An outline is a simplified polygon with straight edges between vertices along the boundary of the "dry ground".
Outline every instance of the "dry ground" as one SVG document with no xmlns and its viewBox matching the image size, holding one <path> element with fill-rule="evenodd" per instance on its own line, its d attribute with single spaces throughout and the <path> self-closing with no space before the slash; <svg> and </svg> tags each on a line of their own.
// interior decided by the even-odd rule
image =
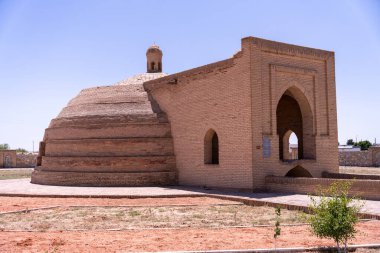
<svg viewBox="0 0 380 253">
<path fill-rule="evenodd" d="M 30 178 L 33 170 L 32 168 L 11 169 L 1 169 L 0 167 L 0 180 L 12 179 L 25 178 Z"/>
<path fill-rule="evenodd" d="M 0 230 L 13 231 L 50 231 L 73 230 L 113 230 L 136 229 L 163 228 L 221 228 L 235 226 L 239 226 L 250 227 L 254 225 L 274 225 L 275 219 L 274 208 L 262 206 L 260 207 L 248 206 L 238 203 L 233 204 L 221 204 L 205 206 L 178 206 L 124 207 L 73 207 L 53 208 L 23 212 L 4 214 L 0 215 Z M 304 222 L 300 213 L 295 211 L 282 210 L 282 220 L 284 224 L 291 224 Z"/>
<path fill-rule="evenodd" d="M 358 167 L 344 166 L 340 166 L 339 171 L 342 173 L 356 174 L 373 175 L 380 175 L 380 167 Z"/>
<path fill-rule="evenodd" d="M 0 252 L 124 252 L 192 250 L 270 248 L 274 246 L 273 235 L 274 209 L 267 207 L 253 207 L 243 205 L 237 202 L 204 197 L 126 199 L 78 198 L 42 198 L 0 197 L 0 227 L 6 231 L 0 231 Z M 312 236 L 308 225 L 297 225 L 285 226 L 284 223 L 298 223 L 303 221 L 299 211 L 282 210 L 282 233 L 277 243 L 278 247 L 322 246 L 335 245 L 331 240 L 322 240 Z M 380 243 L 380 221 L 368 221 L 358 224 L 359 235 L 352 243 Z M 54 208 L 30 210 L 34 208 L 51 207 L 58 206 Z M 256 224 L 266 224 L 271 226 L 256 226 Z M 17 213 L 3 213 L 11 211 Z M 81 229 L 76 231 L 70 229 Z"/>
</svg>

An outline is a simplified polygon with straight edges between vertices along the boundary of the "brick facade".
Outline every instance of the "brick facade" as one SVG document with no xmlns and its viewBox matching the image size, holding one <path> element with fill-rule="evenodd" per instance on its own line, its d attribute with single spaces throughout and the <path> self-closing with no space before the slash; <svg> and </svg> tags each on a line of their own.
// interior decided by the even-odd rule
<svg viewBox="0 0 380 253">
<path fill-rule="evenodd" d="M 338 172 L 337 130 L 334 57 L 335 53 L 249 37 L 242 39 L 242 49 L 233 58 L 187 71 L 146 82 L 144 86 L 163 111 L 168 115 L 173 135 L 179 183 L 186 185 L 256 189 L 260 190 L 265 189 L 265 177 L 269 175 L 283 176 L 292 168 L 300 166 L 309 171 L 313 177 L 320 177 L 323 171 Z M 297 102 L 301 111 L 303 124 L 302 129 L 305 159 L 293 161 L 281 161 L 280 156 L 280 138 L 277 123 L 277 108 L 282 95 L 289 95 Z M 218 165 L 204 164 L 204 136 L 210 128 L 218 134 L 220 149 Z"/>
</svg>

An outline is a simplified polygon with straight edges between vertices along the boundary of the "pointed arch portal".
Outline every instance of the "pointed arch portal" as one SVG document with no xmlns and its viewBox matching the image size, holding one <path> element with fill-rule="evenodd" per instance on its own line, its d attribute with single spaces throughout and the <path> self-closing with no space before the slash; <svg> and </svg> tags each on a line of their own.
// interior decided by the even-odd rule
<svg viewBox="0 0 380 253">
<path fill-rule="evenodd" d="M 297 87 L 292 87 L 285 91 L 278 103 L 276 111 L 277 123 L 277 132 L 279 139 L 279 160 L 291 160 L 289 154 L 289 139 L 291 134 L 293 133 L 297 136 L 298 142 L 298 152 L 297 159 L 315 159 L 315 137 L 313 128 L 314 124 L 313 114 L 309 102 L 303 93 Z"/>
</svg>

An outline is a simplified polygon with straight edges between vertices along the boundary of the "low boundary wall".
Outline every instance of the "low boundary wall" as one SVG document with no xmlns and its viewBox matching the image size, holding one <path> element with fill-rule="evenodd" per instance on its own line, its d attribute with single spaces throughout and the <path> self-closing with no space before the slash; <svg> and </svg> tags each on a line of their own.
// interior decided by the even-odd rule
<svg viewBox="0 0 380 253">
<path fill-rule="evenodd" d="M 343 179 L 363 179 L 376 180 L 380 180 L 380 175 L 371 175 L 357 174 L 339 173 L 334 173 L 326 172 L 326 171 L 322 173 L 322 177 L 324 178 Z"/>
<path fill-rule="evenodd" d="M 323 188 L 327 188 L 333 183 L 339 181 L 348 180 L 353 183 L 350 190 L 350 194 L 366 199 L 380 200 L 380 180 L 360 179 L 356 179 L 352 180 L 348 179 L 318 178 L 304 178 L 271 176 L 267 176 L 265 179 L 266 188 L 268 191 L 279 192 L 293 193 L 304 194 L 315 194 L 319 186 Z"/>
<path fill-rule="evenodd" d="M 342 166 L 348 166 L 369 167 L 380 167 L 380 146 L 372 146 L 374 147 L 370 147 L 368 150 L 362 151 L 339 151 L 339 165 Z"/>
</svg>

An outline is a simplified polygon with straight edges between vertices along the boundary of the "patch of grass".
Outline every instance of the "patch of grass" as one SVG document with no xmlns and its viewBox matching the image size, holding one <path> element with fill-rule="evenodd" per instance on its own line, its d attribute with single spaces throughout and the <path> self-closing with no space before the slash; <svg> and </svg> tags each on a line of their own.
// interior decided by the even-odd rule
<svg viewBox="0 0 380 253">
<path fill-rule="evenodd" d="M 129 216 L 134 217 L 142 215 L 141 214 L 141 212 L 136 210 L 132 210 L 128 212 Z"/>
<path fill-rule="evenodd" d="M 32 169 L 0 169 L 0 180 L 14 179 L 29 178 L 31 177 Z"/>
<path fill-rule="evenodd" d="M 270 225 L 274 223 L 275 217 L 274 207 L 238 205 L 216 205 L 212 207 L 208 206 L 171 206 L 149 207 L 76 207 L 61 208 L 41 210 L 33 210 L 26 214 L 20 213 L 0 214 L 0 229 L 13 230 L 50 230 L 83 229 L 87 230 L 102 229 L 127 229 L 134 228 L 139 229 L 161 227 L 159 228 L 202 227 L 248 226 L 257 225 Z M 282 212 L 282 224 L 304 223 L 299 211 L 291 211 L 283 209 Z"/>
</svg>

